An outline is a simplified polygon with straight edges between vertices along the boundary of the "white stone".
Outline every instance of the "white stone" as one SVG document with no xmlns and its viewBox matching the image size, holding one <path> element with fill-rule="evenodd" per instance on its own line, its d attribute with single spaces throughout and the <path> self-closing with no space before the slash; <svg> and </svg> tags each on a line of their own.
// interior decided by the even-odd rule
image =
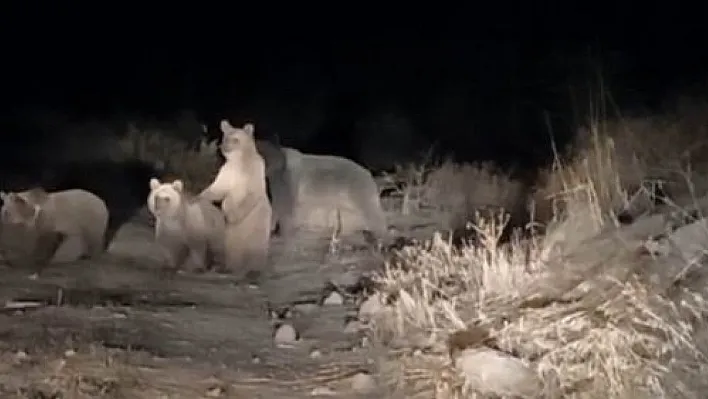
<svg viewBox="0 0 708 399">
<path fill-rule="evenodd" d="M 339 293 L 335 291 L 333 291 L 327 296 L 323 302 L 323 306 L 340 306 L 344 304 L 344 300 L 343 296 Z"/>
<path fill-rule="evenodd" d="M 361 394 L 365 394 L 372 393 L 376 386 L 374 379 L 371 375 L 366 373 L 361 372 L 351 377 L 351 386 L 354 391 Z"/>
<path fill-rule="evenodd" d="M 274 338 L 274 342 L 277 344 L 291 344 L 297 341 L 297 332 L 294 327 L 289 324 L 283 324 L 278 327 L 275 333 Z"/>
<path fill-rule="evenodd" d="M 304 315 L 310 314 L 316 311 L 319 307 L 317 304 L 313 303 L 302 303 L 298 304 L 294 304 L 292 310 L 294 311 Z"/>
<path fill-rule="evenodd" d="M 328 387 L 316 387 L 311 391 L 310 395 L 313 396 L 335 396 L 336 394 L 333 390 Z"/>
<path fill-rule="evenodd" d="M 359 308 L 358 317 L 362 322 L 367 322 L 381 312 L 384 306 L 381 294 L 377 293 L 367 298 L 361 305 Z"/>
<path fill-rule="evenodd" d="M 344 329 L 344 333 L 351 334 L 359 332 L 362 328 L 362 323 L 357 320 L 350 320 L 346 325 Z"/>
<path fill-rule="evenodd" d="M 455 366 L 465 378 L 467 387 L 471 390 L 485 394 L 492 394 L 500 396 L 517 397 L 538 397 L 542 389 L 542 385 L 535 372 L 528 367 L 519 359 L 494 350 L 486 348 L 473 349 L 469 348 L 459 353 L 455 360 Z"/>
</svg>

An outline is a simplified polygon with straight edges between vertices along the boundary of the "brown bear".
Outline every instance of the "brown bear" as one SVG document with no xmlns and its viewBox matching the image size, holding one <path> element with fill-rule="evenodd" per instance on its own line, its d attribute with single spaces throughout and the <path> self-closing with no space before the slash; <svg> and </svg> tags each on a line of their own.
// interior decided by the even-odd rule
<svg viewBox="0 0 708 399">
<path fill-rule="evenodd" d="M 109 213 L 105 202 L 93 193 L 84 190 L 74 189 L 49 193 L 42 188 L 34 188 L 23 192 L 0 192 L 0 198 L 4 202 L 0 211 L 3 234 L 2 242 L 5 248 L 10 235 L 19 234 L 30 241 L 25 243 L 29 249 L 26 254 L 32 257 L 30 261 L 36 267 L 40 268 L 51 262 L 64 243 L 77 240 L 80 244 L 80 248 L 71 254 L 64 254 L 62 261 L 71 261 L 81 258 L 94 258 L 105 250 L 105 240 L 109 217 Z M 6 260 L 13 262 L 12 256 L 6 256 Z M 28 262 L 26 258 L 21 262 Z"/>
<path fill-rule="evenodd" d="M 387 237 L 387 220 L 380 201 L 378 188 L 371 173 L 360 165 L 346 158 L 335 156 L 306 154 L 292 148 L 281 147 L 276 143 L 264 141 L 257 146 L 266 163 L 274 217 L 278 225 L 278 231 L 285 236 L 293 236 L 303 229 L 310 231 L 320 231 L 330 234 L 335 228 L 345 235 L 365 231 L 372 233 L 374 237 L 381 239 Z"/>
<path fill-rule="evenodd" d="M 175 271 L 182 267 L 187 258 L 191 255 L 193 271 L 205 271 L 216 265 L 223 265 L 224 259 L 224 246 L 225 220 L 221 211 L 213 203 L 199 199 L 185 192 L 183 183 L 179 178 L 169 183 L 160 182 L 157 178 L 152 178 L 149 183 L 151 191 L 148 196 L 147 203 L 148 209 L 155 219 L 155 240 L 163 253 L 169 270 Z"/>
<path fill-rule="evenodd" d="M 249 123 L 240 128 L 235 128 L 226 120 L 222 120 L 220 125 L 223 135 L 220 149 L 226 160 L 212 184 L 200 193 L 199 197 L 212 202 L 221 202 L 221 207 L 226 219 L 225 250 L 225 267 L 231 272 L 246 275 L 257 275 L 261 273 L 267 262 L 270 240 L 272 211 L 266 189 L 265 164 L 261 155 L 257 151 L 254 138 L 254 125 Z"/>
</svg>

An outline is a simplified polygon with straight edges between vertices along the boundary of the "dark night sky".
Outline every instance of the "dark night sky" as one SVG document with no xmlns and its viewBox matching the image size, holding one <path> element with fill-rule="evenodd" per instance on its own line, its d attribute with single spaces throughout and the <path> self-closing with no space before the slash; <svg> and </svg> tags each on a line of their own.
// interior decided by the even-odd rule
<svg viewBox="0 0 708 399">
<path fill-rule="evenodd" d="M 257 9 L 239 7 L 208 10 L 175 6 L 159 10 L 146 8 L 8 9 L 3 14 L 5 79 L 3 91 L 10 105 L 5 113 L 38 106 L 86 116 L 121 111 L 147 115 L 166 114 L 184 108 L 193 109 L 211 123 L 225 115 L 250 119 L 303 147 L 358 156 L 346 147 L 353 145 L 353 125 L 367 112 L 392 106 L 406 117 L 417 132 L 452 149 L 465 137 L 461 158 L 498 157 L 531 159 L 547 149 L 547 142 L 538 144 L 544 135 L 543 112 L 548 111 L 561 125 L 570 123 L 569 87 L 587 87 L 592 69 L 590 60 L 601 60 L 604 74 L 622 107 L 650 106 L 677 90 L 702 91 L 708 69 L 708 33 L 704 24 L 705 6 L 698 9 L 642 6 L 624 7 L 616 3 L 608 9 L 594 3 L 590 9 L 526 6 L 502 4 L 448 8 L 401 7 L 365 9 L 334 5 L 306 10 L 299 2 L 289 7 L 274 4 Z M 322 123 L 301 125 L 315 130 L 305 142 L 288 137 L 288 131 L 309 104 L 322 115 Z M 337 141 L 322 139 L 339 133 Z"/>
</svg>

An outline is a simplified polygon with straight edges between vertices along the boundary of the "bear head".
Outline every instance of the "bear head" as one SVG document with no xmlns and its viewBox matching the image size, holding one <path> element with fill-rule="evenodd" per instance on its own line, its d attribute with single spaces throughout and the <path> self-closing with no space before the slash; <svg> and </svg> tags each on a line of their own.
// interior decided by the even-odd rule
<svg viewBox="0 0 708 399">
<path fill-rule="evenodd" d="M 242 128 L 235 128 L 226 120 L 221 120 L 220 127 L 222 131 L 222 142 L 220 146 L 221 153 L 227 160 L 236 159 L 241 159 L 248 156 L 256 151 L 254 135 L 255 128 L 254 124 L 250 123 L 245 124 Z"/>
<path fill-rule="evenodd" d="M 41 188 L 36 188 L 23 192 L 0 192 L 0 198 L 3 202 L 2 208 L 0 208 L 0 219 L 5 223 L 10 224 L 31 226 L 35 224 L 42 209 L 42 205 L 49 195 Z"/>
<path fill-rule="evenodd" d="M 182 181 L 177 179 L 169 183 L 160 182 L 157 178 L 150 179 L 150 193 L 148 197 L 148 210 L 157 218 L 167 218 L 176 215 L 182 204 L 184 186 Z"/>
</svg>

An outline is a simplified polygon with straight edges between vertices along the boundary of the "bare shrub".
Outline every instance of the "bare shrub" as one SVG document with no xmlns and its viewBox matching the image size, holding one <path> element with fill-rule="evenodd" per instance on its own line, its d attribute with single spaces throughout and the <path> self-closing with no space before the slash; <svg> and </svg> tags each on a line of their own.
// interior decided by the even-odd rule
<svg viewBox="0 0 708 399">
<path fill-rule="evenodd" d="M 109 145 L 111 158 L 118 161 L 129 159 L 142 161 L 151 164 L 184 180 L 190 190 L 199 191 L 206 187 L 212 181 L 218 170 L 220 161 L 217 155 L 217 147 L 216 142 L 209 143 L 202 137 L 196 146 L 182 139 L 175 138 L 159 130 L 139 130 L 131 125 L 124 135 Z"/>
<path fill-rule="evenodd" d="M 660 397 L 701 397 L 707 386 L 701 376 L 708 370 L 708 346 L 705 331 L 708 312 L 704 277 L 670 279 L 674 284 L 649 279 L 649 270 L 662 265 L 641 249 L 646 238 L 641 231 L 617 227 L 608 216 L 628 203 L 628 193 L 649 178 L 684 176 L 687 165 L 702 165 L 704 161 L 690 154 L 692 130 L 674 142 L 670 132 L 681 127 L 682 119 L 656 117 L 657 122 L 642 120 L 595 121 L 578 139 L 574 157 L 567 161 L 559 156 L 552 168 L 542 174 L 543 179 L 534 194 L 541 219 L 549 222 L 543 238 L 499 245 L 499 223 L 475 224 L 482 238 L 476 246 L 465 246 L 458 251 L 436 234 L 431 242 L 403 249 L 377 280 L 392 303 L 372 321 L 372 336 L 386 354 L 380 358 L 381 373 L 392 395 L 415 398 L 499 397 L 494 387 L 504 386 L 501 382 L 476 380 L 476 390 L 470 391 L 469 377 L 456 368 L 452 356 L 453 347 L 448 338 L 461 331 L 483 331 L 469 336 L 486 337 L 468 344 L 512 357 L 534 371 L 543 386 L 542 397 L 613 398 Z M 450 165 L 429 173 L 423 198 L 436 198 L 440 209 L 467 209 L 469 201 L 459 187 L 504 187 L 481 167 L 472 172 Z M 620 126 L 643 136 L 633 139 L 618 134 Z M 671 259 L 671 269 L 684 270 L 686 259 Z M 488 196 L 502 198 L 507 191 L 487 189 Z M 661 136 L 664 147 L 650 140 Z"/>
<path fill-rule="evenodd" d="M 474 220 L 476 212 L 482 209 L 502 209 L 512 213 L 517 211 L 525 193 L 522 183 L 495 168 L 491 163 L 467 164 L 456 164 L 448 161 L 431 171 L 426 180 L 426 189 L 423 194 L 423 202 L 429 207 L 433 207 L 447 222 L 447 227 L 452 229 L 464 227 L 467 222 Z"/>
<path fill-rule="evenodd" d="M 675 198 L 708 191 L 708 183 L 703 176 L 708 176 L 708 158 L 705 150 L 708 142 L 705 138 L 708 127 L 708 103 L 684 102 L 675 110 L 667 114 L 625 118 L 620 117 L 608 120 L 592 119 L 587 127 L 580 128 L 572 146 L 570 159 L 559 154 L 552 167 L 542 172 L 534 198 L 538 219 L 545 221 L 552 220 L 555 214 L 580 195 L 592 194 L 600 212 L 605 214 L 634 205 L 629 203 L 636 191 L 647 187 L 648 182 L 658 181 L 665 182 L 665 189 Z M 643 200 L 643 207 L 650 205 L 648 200 Z M 648 198 L 653 193 L 644 193 Z"/>
<path fill-rule="evenodd" d="M 534 371 L 543 383 L 544 397 L 621 398 L 661 396 L 674 387 L 664 381 L 676 381 L 677 375 L 696 379 L 700 371 L 687 363 L 671 363 L 670 359 L 681 353 L 685 361 L 704 362 L 693 338 L 694 326 L 690 315 L 707 314 L 708 302 L 695 292 L 689 301 L 675 299 L 641 279 L 642 262 L 636 260 L 636 249 L 612 236 L 598 238 L 583 245 L 561 245 L 556 257 L 543 256 L 547 249 L 542 240 L 540 246 L 514 241 L 506 247 L 498 246 L 494 231 L 487 231 L 481 246 L 468 246 L 457 252 L 437 235 L 428 246 L 409 247 L 400 252 L 399 267 L 389 266 L 378 279 L 383 291 L 398 299 L 374 320 L 373 329 L 376 341 L 385 347 L 398 349 L 381 359 L 381 370 L 391 390 L 406 397 L 463 398 L 473 393 L 466 391 L 465 379 L 451 362 L 445 340 L 454 332 L 476 326 L 485 330 L 494 342 L 492 349 L 515 356 Z M 559 224 L 556 229 L 566 229 L 568 225 Z M 592 217 L 585 213 L 585 221 Z"/>
<path fill-rule="evenodd" d="M 525 189 L 523 184 L 497 169 L 490 163 L 468 164 L 457 164 L 448 160 L 438 165 L 416 165 L 410 164 L 405 167 L 398 166 L 394 174 L 384 176 L 384 188 L 399 186 L 398 194 L 400 198 L 399 209 L 404 216 L 419 212 L 428 212 L 441 222 L 444 229 L 455 229 L 464 227 L 468 221 L 475 219 L 476 213 L 482 209 L 502 209 L 512 213 L 516 212 L 524 199 Z"/>
</svg>

